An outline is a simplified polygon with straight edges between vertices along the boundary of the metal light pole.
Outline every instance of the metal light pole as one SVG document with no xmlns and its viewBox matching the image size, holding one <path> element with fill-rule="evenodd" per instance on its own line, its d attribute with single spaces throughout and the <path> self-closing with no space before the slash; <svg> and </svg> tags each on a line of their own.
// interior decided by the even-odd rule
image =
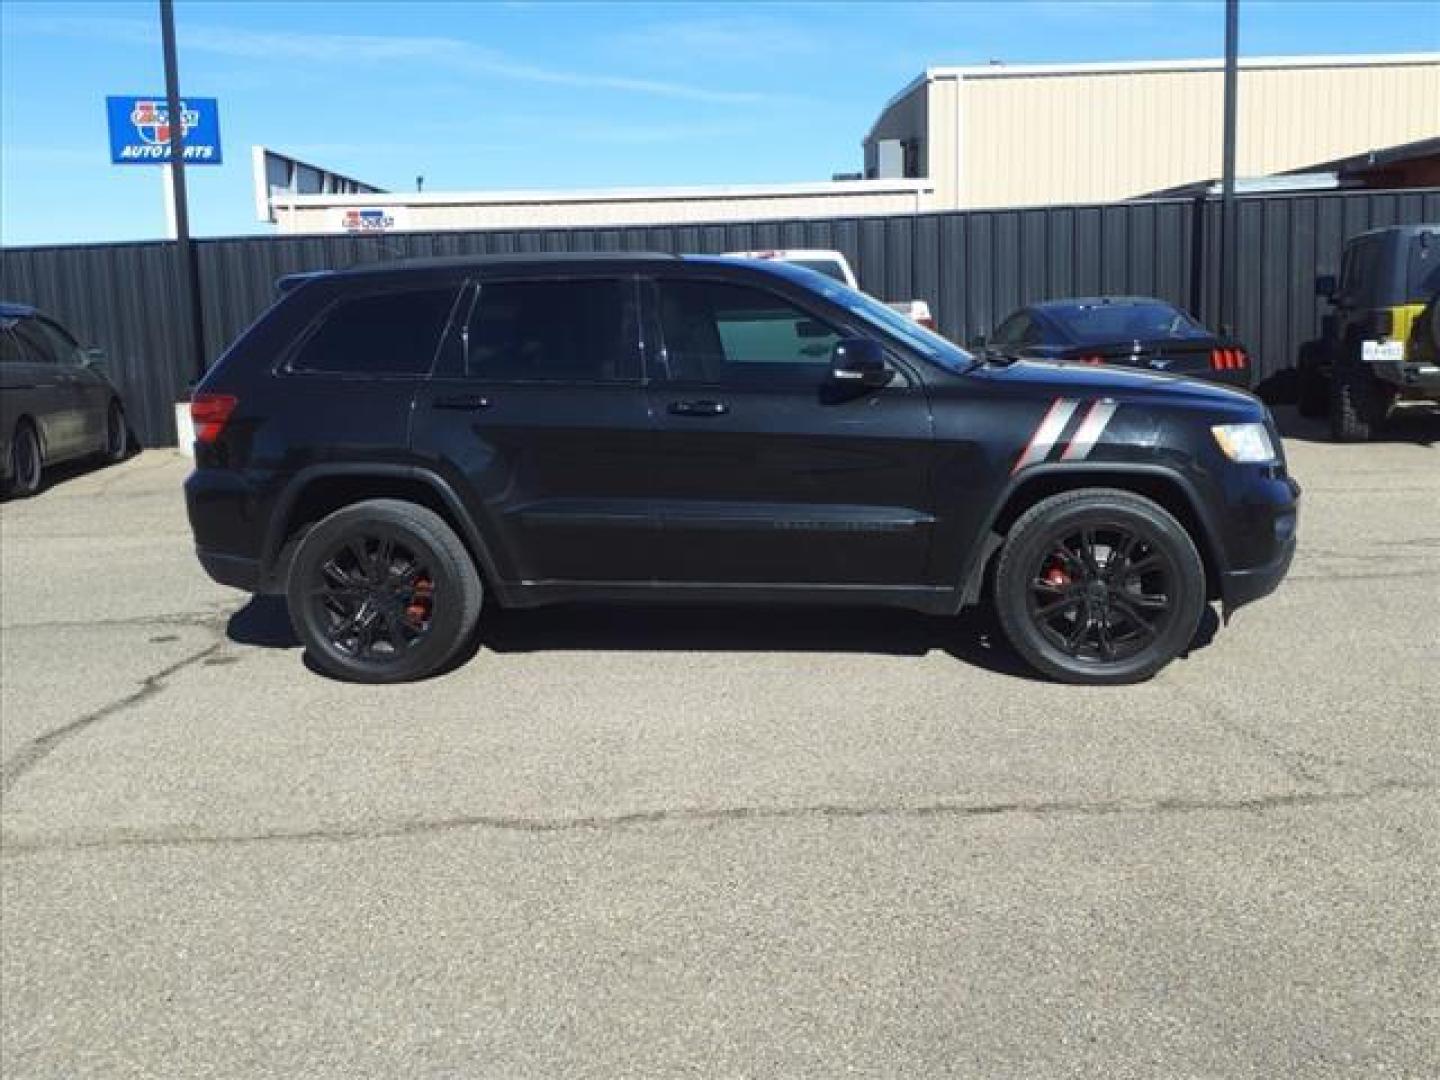
<svg viewBox="0 0 1440 1080">
<path fill-rule="evenodd" d="M 198 266 L 189 230 L 184 158 L 184 126 L 179 85 L 172 0 L 159 0 L 168 115 L 168 127 L 176 245 L 176 274 L 179 287 L 185 346 L 189 349 L 196 380 L 205 375 L 206 362 Z"/>
<path fill-rule="evenodd" d="M 1222 332 L 1234 333 L 1237 301 L 1235 266 L 1238 234 L 1236 216 L 1235 195 L 1238 67 L 1238 0 L 1226 0 L 1225 17 L 1225 44 L 1221 218 L 1220 245 L 1220 285 L 1219 307 Z"/>
</svg>

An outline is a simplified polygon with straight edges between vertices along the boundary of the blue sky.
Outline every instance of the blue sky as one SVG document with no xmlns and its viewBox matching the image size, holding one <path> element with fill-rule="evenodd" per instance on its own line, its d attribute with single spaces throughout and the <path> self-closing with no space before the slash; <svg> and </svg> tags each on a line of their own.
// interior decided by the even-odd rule
<svg viewBox="0 0 1440 1080">
<path fill-rule="evenodd" d="M 407 190 L 424 174 L 427 190 L 784 182 L 819 179 L 860 167 L 860 139 L 886 99 L 927 66 L 1004 60 L 1012 63 L 1219 56 L 1223 47 L 1223 8 L 1219 2 L 1074 2 L 913 4 L 405 3 L 359 2 L 224 3 L 176 0 L 182 91 L 219 98 L 226 164 L 189 170 L 193 229 L 202 236 L 266 231 L 254 217 L 249 146 L 270 145 L 390 189 Z M 1 2 L 0 9 L 0 239 L 9 244 L 153 238 L 165 230 L 159 169 L 109 165 L 103 101 L 107 94 L 164 92 L 156 3 Z M 1431 1 L 1242 0 L 1241 47 L 1244 54 L 1407 52 L 1440 48 L 1440 6 Z"/>
</svg>

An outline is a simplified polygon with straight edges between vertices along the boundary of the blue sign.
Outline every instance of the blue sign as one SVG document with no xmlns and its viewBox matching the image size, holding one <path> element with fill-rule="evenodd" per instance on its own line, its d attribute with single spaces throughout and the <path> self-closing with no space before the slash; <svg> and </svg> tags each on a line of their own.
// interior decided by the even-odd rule
<svg viewBox="0 0 1440 1080">
<path fill-rule="evenodd" d="M 146 97 L 110 96 L 106 98 L 112 164 L 131 165 L 162 165 L 169 162 L 171 153 L 169 109 L 164 95 Z M 222 165 L 218 107 L 217 99 L 186 97 L 181 102 L 185 164 L 190 165 Z"/>
</svg>

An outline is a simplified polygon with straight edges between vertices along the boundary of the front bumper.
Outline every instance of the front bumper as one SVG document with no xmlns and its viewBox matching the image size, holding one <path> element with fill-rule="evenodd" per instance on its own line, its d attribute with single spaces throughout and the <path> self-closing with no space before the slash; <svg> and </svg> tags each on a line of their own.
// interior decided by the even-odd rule
<svg viewBox="0 0 1440 1080">
<path fill-rule="evenodd" d="M 1288 572 L 1296 549 L 1296 542 L 1293 537 L 1288 543 L 1284 544 L 1279 555 L 1270 563 L 1250 569 L 1226 571 L 1221 576 L 1222 612 L 1226 622 L 1238 608 L 1268 595 L 1276 590 Z"/>
<path fill-rule="evenodd" d="M 1245 558 L 1220 573 L 1220 595 L 1223 615 L 1227 622 L 1236 609 L 1273 593 L 1289 571 L 1297 545 L 1300 486 L 1291 477 L 1266 481 L 1261 488 L 1269 497 L 1250 500 L 1241 517 L 1244 525 L 1233 539 L 1244 542 L 1231 548 L 1232 557 L 1243 551 Z"/>
</svg>

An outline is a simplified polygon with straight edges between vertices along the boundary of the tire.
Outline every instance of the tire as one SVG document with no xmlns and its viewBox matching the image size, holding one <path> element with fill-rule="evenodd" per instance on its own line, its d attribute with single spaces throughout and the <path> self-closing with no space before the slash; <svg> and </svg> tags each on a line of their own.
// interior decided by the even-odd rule
<svg viewBox="0 0 1440 1080">
<path fill-rule="evenodd" d="M 1062 493 L 1043 500 L 1025 512 L 1012 527 L 1001 550 L 994 581 L 995 606 L 1001 626 L 1016 651 L 1039 673 L 1062 682 L 1092 685 L 1120 685 L 1147 680 L 1187 648 L 1194 637 L 1206 605 L 1206 570 L 1190 534 L 1169 512 L 1149 499 L 1118 489 L 1091 488 Z"/>
<path fill-rule="evenodd" d="M 129 450 L 129 436 L 127 423 L 123 407 L 118 399 L 111 399 L 107 412 L 106 441 L 100 453 L 106 464 L 114 464 L 124 460 Z"/>
<path fill-rule="evenodd" d="M 1330 426 L 1334 441 L 1350 443 L 1369 441 L 1382 424 L 1388 411 L 1389 396 L 1376 378 L 1366 369 L 1354 363 L 1342 363 L 1335 367 L 1330 386 Z"/>
<path fill-rule="evenodd" d="M 32 496 L 40 489 L 43 471 L 43 456 L 37 433 L 32 423 L 21 419 L 12 435 L 10 450 L 10 477 L 5 486 L 5 494 L 10 497 L 21 498 Z"/>
<path fill-rule="evenodd" d="M 377 499 L 346 506 L 325 518 L 307 533 L 296 550 L 286 588 L 291 621 L 313 664 L 324 673 L 349 681 L 372 683 L 406 682 L 437 673 L 469 639 L 476 626 L 484 592 L 476 565 L 459 537 L 439 515 L 424 507 L 401 500 Z"/>
<path fill-rule="evenodd" d="M 1320 419 L 1327 415 L 1329 403 L 1329 393 L 1325 378 L 1319 369 L 1319 358 L 1302 353 L 1297 369 L 1297 409 L 1300 416 L 1312 419 Z"/>
</svg>

